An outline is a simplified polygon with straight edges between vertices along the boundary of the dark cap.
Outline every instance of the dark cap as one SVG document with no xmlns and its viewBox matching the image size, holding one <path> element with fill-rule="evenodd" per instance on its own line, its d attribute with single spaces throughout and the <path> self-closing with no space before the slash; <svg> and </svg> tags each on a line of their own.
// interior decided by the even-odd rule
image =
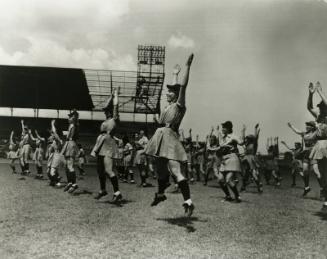
<svg viewBox="0 0 327 259">
<path fill-rule="evenodd" d="M 316 127 L 316 123 L 313 121 L 309 121 L 304 123 L 307 124 L 305 125 L 312 127 L 316 128 L 314 127 Z"/>
<path fill-rule="evenodd" d="M 327 107 L 327 105 L 322 101 L 316 105 L 318 106 L 316 107 L 322 108 Z"/>
<path fill-rule="evenodd" d="M 69 118 L 73 117 L 78 118 L 79 116 L 79 114 L 76 109 L 73 109 L 68 115 Z"/>
<path fill-rule="evenodd" d="M 233 127 L 233 125 L 231 121 L 227 121 L 221 124 L 222 126 L 223 127 L 231 130 Z"/>
<path fill-rule="evenodd" d="M 176 92 L 178 92 L 180 89 L 181 85 L 179 84 L 175 84 L 171 85 L 167 84 L 166 86 L 168 89 L 169 90 Z"/>
</svg>

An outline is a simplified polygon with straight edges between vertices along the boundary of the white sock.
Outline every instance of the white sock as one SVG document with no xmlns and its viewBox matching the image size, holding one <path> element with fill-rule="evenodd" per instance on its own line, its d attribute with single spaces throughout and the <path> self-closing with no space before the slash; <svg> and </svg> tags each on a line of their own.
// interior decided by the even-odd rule
<svg viewBox="0 0 327 259">
<path fill-rule="evenodd" d="M 192 200 L 190 199 L 189 199 L 184 202 L 184 203 L 188 204 L 190 206 L 192 204 Z"/>
<path fill-rule="evenodd" d="M 115 196 L 119 196 L 117 195 L 121 194 L 120 191 L 118 191 L 114 193 Z"/>
</svg>

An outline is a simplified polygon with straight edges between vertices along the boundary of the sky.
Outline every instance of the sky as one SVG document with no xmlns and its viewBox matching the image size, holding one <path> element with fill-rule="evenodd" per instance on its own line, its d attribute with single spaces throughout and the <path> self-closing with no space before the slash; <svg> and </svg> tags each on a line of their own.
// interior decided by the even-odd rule
<svg viewBox="0 0 327 259">
<path fill-rule="evenodd" d="M 187 111 L 181 127 L 187 130 L 192 127 L 194 135 L 199 134 L 202 139 L 211 128 L 229 119 L 233 122 L 236 134 L 240 132 L 242 124 L 247 125 L 247 132 L 252 133 L 255 122 L 261 124 L 260 151 L 264 150 L 266 137 L 278 136 L 290 144 L 300 140 L 286 126 L 289 121 L 299 128 L 304 130 L 304 122 L 313 119 L 306 109 L 307 89 L 309 82 L 320 81 L 325 91 L 327 87 L 327 1 L 317 0 L 202 0 L 67 0 L 63 1 L 43 0 L 1 0 L 0 5 L 0 64 L 72 67 L 101 69 L 136 70 L 138 44 L 156 44 L 166 46 L 166 82 L 170 83 L 172 68 L 176 64 L 183 66 L 190 52 L 195 55 L 187 91 Z M 316 97 L 315 104 L 320 100 Z"/>
</svg>

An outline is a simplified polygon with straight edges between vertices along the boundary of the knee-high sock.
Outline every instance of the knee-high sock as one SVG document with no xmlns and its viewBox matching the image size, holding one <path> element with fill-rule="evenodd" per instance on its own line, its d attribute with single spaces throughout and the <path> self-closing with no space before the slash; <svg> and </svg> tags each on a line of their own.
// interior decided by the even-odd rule
<svg viewBox="0 0 327 259">
<path fill-rule="evenodd" d="M 66 173 L 67 183 L 72 183 L 71 178 L 70 172 L 69 172 L 68 168 L 66 168 L 65 173 Z"/>
<path fill-rule="evenodd" d="M 226 184 L 222 182 L 219 182 L 219 184 L 221 188 L 225 194 L 225 195 L 229 197 L 230 195 L 230 193 Z"/>
<path fill-rule="evenodd" d="M 166 187 L 167 189 L 168 184 L 167 184 L 169 181 L 169 176 L 163 179 L 158 179 L 158 194 L 164 194 Z"/>
<path fill-rule="evenodd" d="M 185 179 L 183 180 L 179 182 L 178 181 L 178 185 L 180 189 L 183 196 L 184 200 L 185 201 L 189 199 L 190 199 L 190 190 L 188 182 Z"/>
<path fill-rule="evenodd" d="M 235 198 L 238 198 L 239 197 L 239 193 L 237 188 L 234 184 L 234 186 L 230 186 L 230 187 L 234 194 Z"/>
<path fill-rule="evenodd" d="M 114 177 L 110 177 L 110 180 L 112 184 L 114 192 L 115 192 L 119 191 L 118 180 L 117 176 L 112 176 Z"/>
<path fill-rule="evenodd" d="M 69 173 L 70 175 L 71 183 L 76 184 L 76 172 L 74 171 L 70 171 Z"/>
<path fill-rule="evenodd" d="M 296 175 L 295 171 L 292 175 L 292 184 L 295 185 L 296 183 Z"/>
</svg>

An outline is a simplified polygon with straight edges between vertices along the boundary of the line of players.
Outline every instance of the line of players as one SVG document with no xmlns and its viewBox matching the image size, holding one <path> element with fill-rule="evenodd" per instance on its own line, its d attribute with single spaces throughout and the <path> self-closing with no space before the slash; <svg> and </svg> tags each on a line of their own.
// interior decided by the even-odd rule
<svg viewBox="0 0 327 259">
<path fill-rule="evenodd" d="M 221 149 L 219 144 L 223 134 L 217 125 L 216 132 L 213 127 L 205 141 L 199 141 L 199 136 L 193 141 L 191 128 L 189 132 L 189 136 L 185 138 L 184 131 L 180 129 L 180 137 L 187 154 L 188 160 L 183 169 L 190 183 L 203 181 L 203 185 L 207 185 L 213 174 L 217 179 L 226 196 L 225 200 L 232 200 L 228 187 L 234 192 L 236 202 L 241 200 L 235 185 L 238 181 L 238 175 L 242 180 L 241 191 L 245 191 L 250 179 L 256 184 L 258 192 L 262 194 L 261 174 L 265 177 L 266 183 L 270 185 L 270 177 L 274 178 L 276 186 L 280 186 L 280 179 L 277 160 L 278 156 L 278 138 L 267 140 L 267 156 L 257 155 L 258 142 L 260 130 L 258 123 L 255 127 L 254 134 L 245 135 L 246 129 L 244 125 L 240 138 L 233 133 L 233 125 L 229 120 L 223 124 L 223 128 L 237 144 L 243 147 L 242 153 L 235 149 L 236 158 L 231 170 L 237 174 L 226 178 L 222 174 L 221 166 L 225 155 L 230 154 L 231 145 L 227 145 Z M 20 140 L 14 137 L 14 132 L 11 132 L 8 156 L 13 173 L 16 173 L 15 161 L 19 160 L 21 168 L 21 175 L 30 175 L 29 161 L 32 157 L 36 170 L 35 178 L 44 179 L 42 165 L 45 158 L 47 165 L 47 174 L 50 181 L 48 185 L 61 187 L 61 178 L 58 171 L 60 167 L 66 167 L 67 184 L 64 190 L 72 193 L 79 188 L 76 182 L 76 174 L 71 181 L 66 158 L 62 153 L 66 144 L 62 135 L 58 133 L 55 120 L 51 121 L 50 137 L 46 140 L 35 130 L 33 134 L 31 129 L 21 120 L 22 131 Z M 126 134 L 121 138 L 114 137 L 118 147 L 118 155 L 114 160 L 115 169 L 122 182 L 135 183 L 134 177 L 135 171 L 139 172 L 141 181 L 140 185 L 146 187 L 150 185 L 146 180 L 150 176 L 156 179 L 154 158 L 143 156 L 144 150 L 149 140 L 142 129 L 139 133 L 135 133 L 131 142 Z M 77 166 L 80 176 L 85 176 L 84 166 L 87 161 L 85 152 L 81 145 L 77 144 L 78 150 L 76 150 Z M 71 132 L 73 127 L 77 132 L 78 122 L 78 113 L 74 110 L 69 116 L 69 129 L 67 135 Z M 99 195 L 95 198 L 100 198 L 105 195 Z M 32 147 L 36 147 L 33 153 Z M 176 192 L 179 186 L 176 184 Z"/>
</svg>

